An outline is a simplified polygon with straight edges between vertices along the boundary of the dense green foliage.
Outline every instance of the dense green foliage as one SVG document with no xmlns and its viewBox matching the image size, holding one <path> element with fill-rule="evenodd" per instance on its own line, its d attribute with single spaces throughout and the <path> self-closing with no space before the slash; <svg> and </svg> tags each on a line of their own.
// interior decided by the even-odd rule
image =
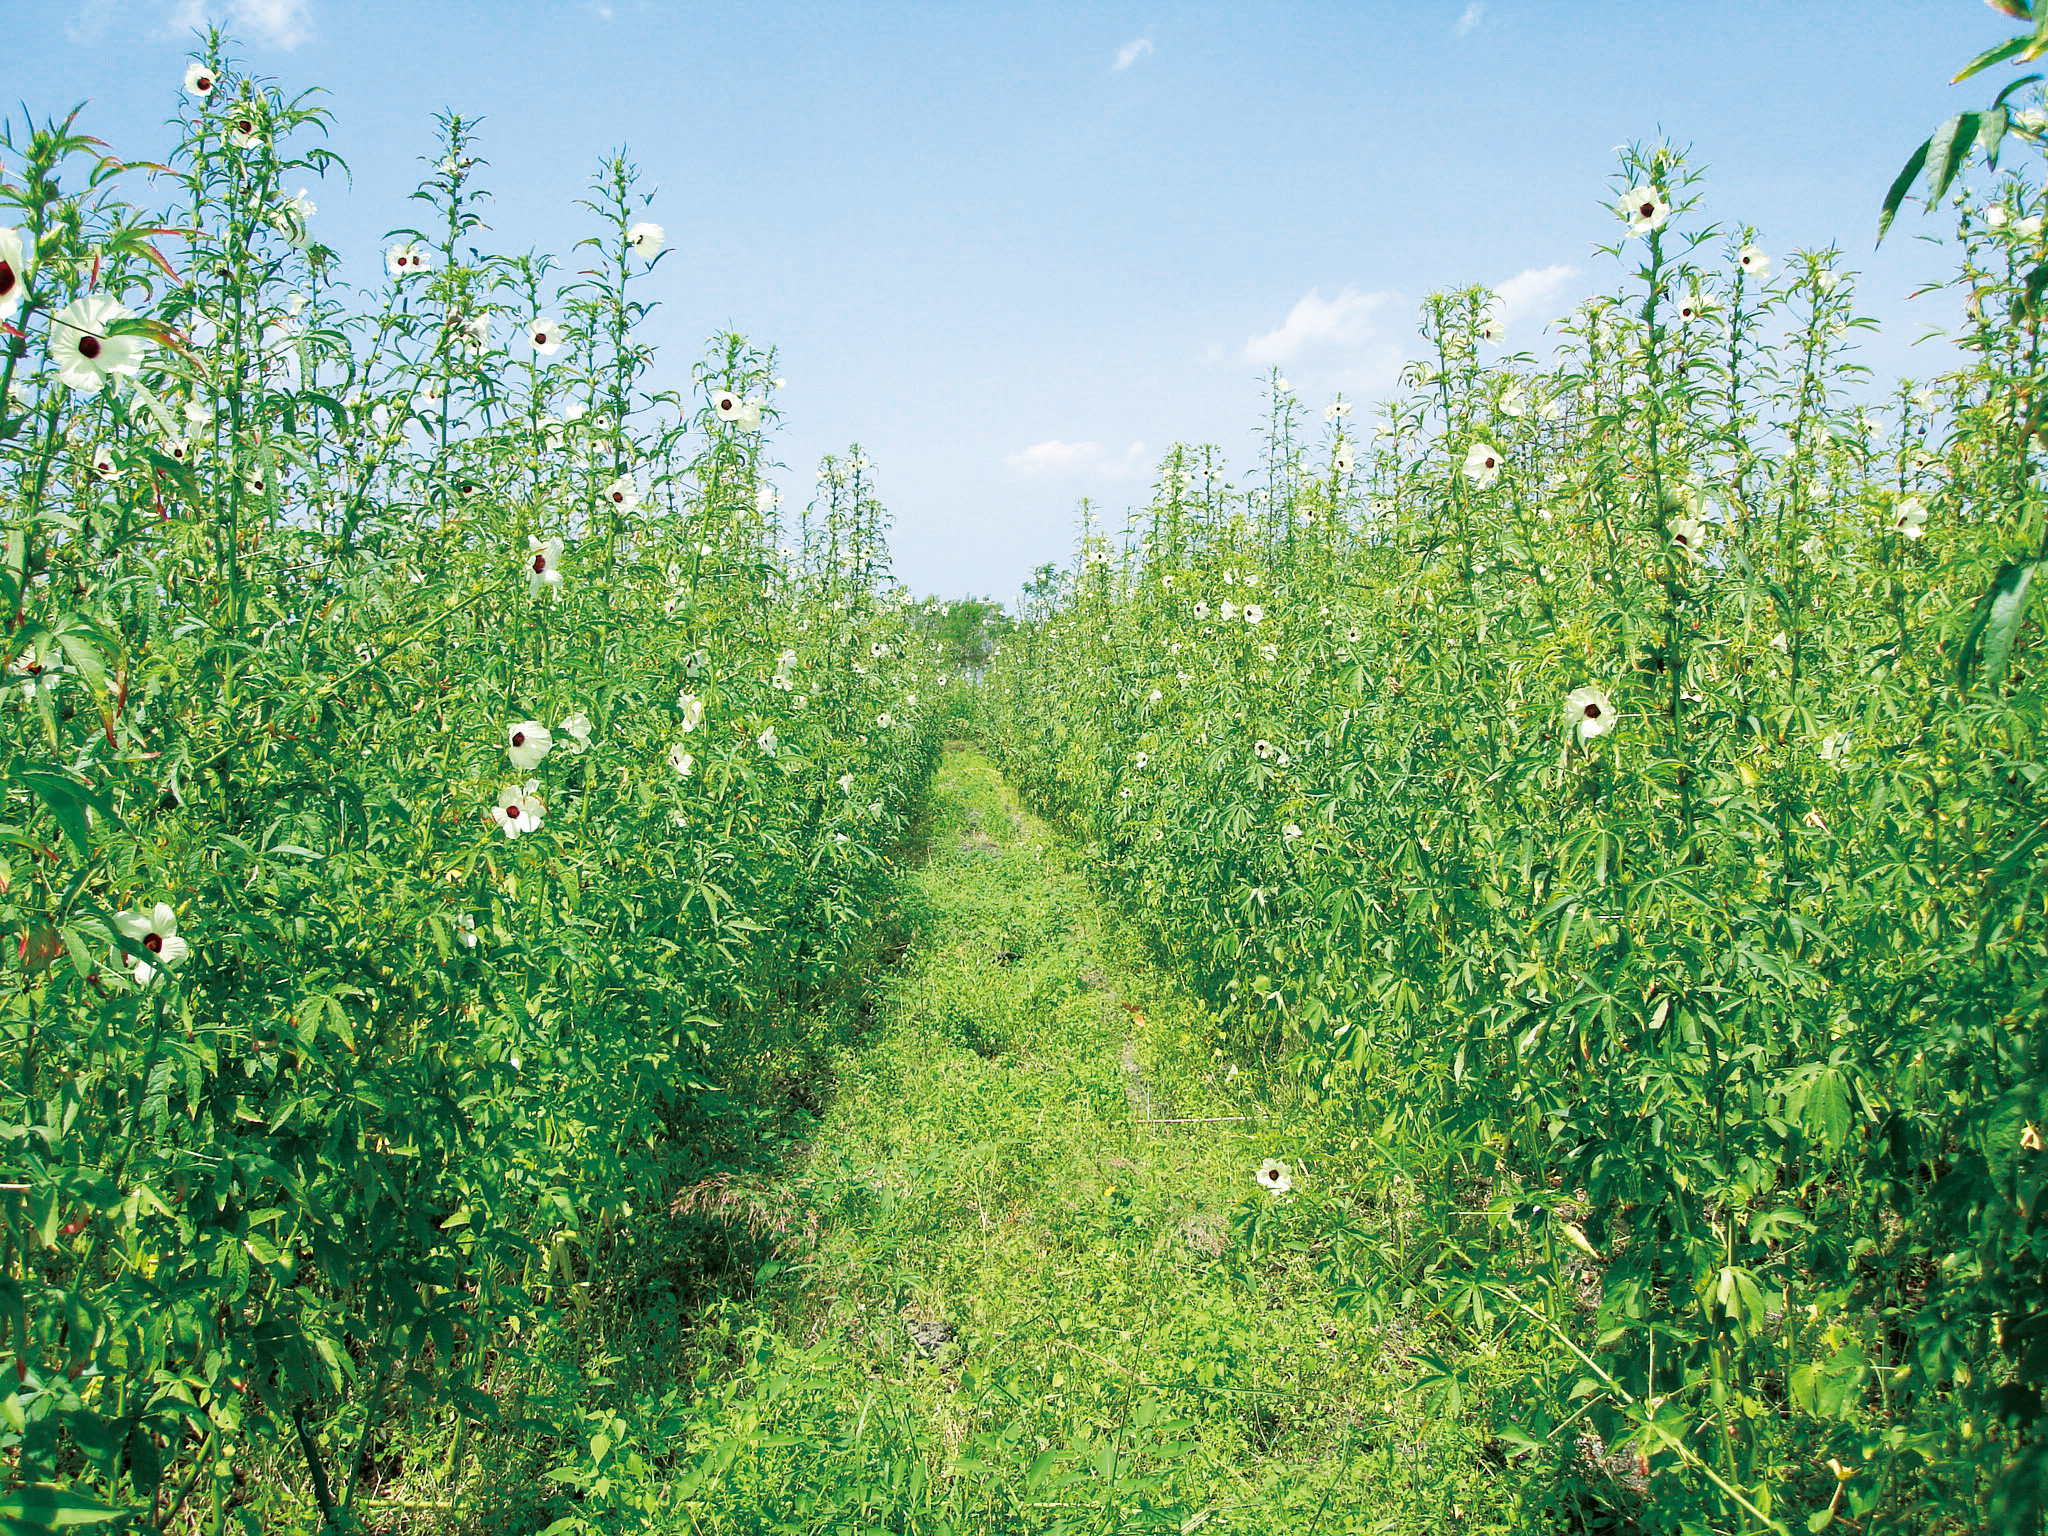
<svg viewBox="0 0 2048 1536">
<path fill-rule="evenodd" d="M 684 395 L 647 396 L 638 284 L 662 247 L 622 158 L 593 181 L 575 277 L 557 289 L 549 258 L 480 256 L 481 165 L 458 118 L 416 195 L 427 229 L 398 232 L 385 278 L 345 287 L 295 185 L 330 159 L 304 143 L 320 114 L 222 65 L 217 46 L 189 75 L 169 209 L 142 213 L 121 200 L 133 178 L 67 124 L 17 130 L 0 177 L 0 318 L 8 319 L 4 422 L 0 857 L 0 1324 L 8 1363 L 0 1437 L 12 1479 L 0 1519 L 243 1518 L 347 1503 L 391 1416 L 434 1427 L 449 1469 L 520 1380 L 539 1323 L 593 1346 L 592 1268 L 683 1188 L 746 1152 L 811 1016 L 840 1003 L 897 839 L 935 758 L 904 602 L 892 594 L 866 459 L 827 460 L 798 549 L 782 550 L 765 468 L 773 356 L 720 336 Z"/>
<path fill-rule="evenodd" d="M 1473 1351 L 1513 1341 L 1550 1365 L 1474 1406 L 1514 1456 L 1571 1459 L 1587 1429 L 1641 1453 L 1657 1494 L 1635 1517 L 1648 1529 L 1723 1531 L 1854 1518 L 1859 1529 L 2038 1528 L 2048 1471 L 2048 1296 L 2042 1270 L 2048 1071 L 2043 690 L 2025 598 L 2048 537 L 2030 410 L 2043 367 L 2024 282 L 2042 240 L 2039 186 L 2010 167 L 1959 198 L 1964 367 L 1854 404 L 1855 279 L 1833 250 L 1794 254 L 1775 275 L 1755 231 L 1704 226 L 1683 158 L 1660 146 L 1626 152 L 1616 186 L 1629 286 L 1574 313 L 1552 364 L 1500 353 L 1483 289 L 1434 296 L 1421 319 L 1427 354 L 1367 440 L 1339 401 L 1311 441 L 1298 400 L 1275 378 L 1264 463 L 1234 486 L 1214 449 L 1176 449 L 1124 547 L 1088 529 L 1078 558 L 1004 647 L 990 685 L 1006 772 L 1091 840 L 1101 876 L 1247 1046 L 1285 1060 L 1432 1192 L 1435 1214 L 1397 1246 L 1334 1224 L 1317 1248 L 1336 1292 L 1377 1318 L 1423 1313 L 1455 1323 Z"/>
</svg>

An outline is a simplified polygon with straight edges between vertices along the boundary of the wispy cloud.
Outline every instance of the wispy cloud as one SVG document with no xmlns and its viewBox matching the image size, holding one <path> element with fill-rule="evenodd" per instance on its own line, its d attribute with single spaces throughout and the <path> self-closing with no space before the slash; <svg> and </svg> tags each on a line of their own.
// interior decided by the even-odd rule
<svg viewBox="0 0 2048 1536">
<path fill-rule="evenodd" d="M 287 50 L 295 48 L 312 34 L 311 0 L 175 0 L 168 10 L 167 21 L 172 32 L 185 35 L 212 22 L 240 41 Z"/>
<path fill-rule="evenodd" d="M 1532 318 L 1547 323 L 1560 298 L 1580 271 L 1576 267 L 1561 264 L 1528 269 L 1493 286 L 1496 299 L 1492 309 L 1511 336 L 1522 323 Z"/>
<path fill-rule="evenodd" d="M 1148 38 L 1139 38 L 1126 44 L 1118 51 L 1113 68 L 1118 71 L 1126 70 L 1134 64 L 1137 60 L 1153 51 L 1153 44 Z"/>
<path fill-rule="evenodd" d="M 1379 324 L 1380 315 L 1398 302 L 1398 296 L 1390 291 L 1362 293 L 1348 286 L 1328 300 L 1315 288 L 1299 299 L 1279 326 L 1246 342 L 1243 359 L 1257 365 L 1287 365 L 1318 356 L 1354 352 L 1385 340 Z"/>
<path fill-rule="evenodd" d="M 1015 475 L 1028 478 L 1071 478 L 1084 476 L 1102 479 L 1120 479 L 1142 474 L 1148 468 L 1143 442 L 1132 442 L 1121 456 L 1112 456 L 1098 441 L 1069 442 L 1053 438 L 1004 456 L 1006 467 Z"/>
<path fill-rule="evenodd" d="M 1454 24 L 1452 31 L 1453 38 L 1462 38 L 1468 36 L 1484 22 L 1486 7 L 1483 0 L 1471 0 Z"/>
</svg>

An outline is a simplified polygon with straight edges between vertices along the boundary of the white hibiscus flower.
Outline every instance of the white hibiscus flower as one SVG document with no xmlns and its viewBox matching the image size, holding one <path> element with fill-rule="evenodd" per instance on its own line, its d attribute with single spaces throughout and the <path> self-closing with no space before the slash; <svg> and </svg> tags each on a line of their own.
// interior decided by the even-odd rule
<svg viewBox="0 0 2048 1536">
<path fill-rule="evenodd" d="M 1929 514 L 1923 502 L 1917 497 L 1906 497 L 1896 504 L 1890 526 L 1890 530 L 1909 539 L 1917 540 L 1923 537 Z"/>
<path fill-rule="evenodd" d="M 32 251 L 19 228 L 0 228 L 0 322 L 10 319 L 22 302 L 27 275 L 32 265 Z"/>
<path fill-rule="evenodd" d="M 48 347 L 60 381 L 77 392 L 97 392 L 109 376 L 133 376 L 140 372 L 141 361 L 153 344 L 148 338 L 134 334 L 109 335 L 111 326 L 134 317 L 122 303 L 101 293 L 74 299 L 51 318 Z"/>
<path fill-rule="evenodd" d="M 1697 520 L 1689 518 L 1680 518 L 1669 522 L 1668 534 L 1672 543 L 1696 560 L 1704 550 L 1708 540 L 1708 531 L 1705 525 Z"/>
<path fill-rule="evenodd" d="M 1255 1170 L 1255 1179 L 1261 1188 L 1276 1196 L 1288 1193 L 1291 1188 L 1290 1170 L 1287 1164 L 1278 1160 L 1268 1159 Z"/>
<path fill-rule="evenodd" d="M 541 722 L 529 720 L 513 724 L 508 730 L 508 755 L 515 769 L 522 772 L 531 772 L 553 747 L 552 733 Z"/>
<path fill-rule="evenodd" d="M 691 776 L 694 766 L 694 756 L 685 749 L 681 743 L 676 743 L 671 746 L 667 755 L 668 764 L 679 778 L 687 778 Z"/>
<path fill-rule="evenodd" d="M 587 750 L 592 730 L 592 724 L 587 715 L 578 711 L 563 721 L 560 728 L 568 738 L 567 747 L 572 754 L 580 755 Z"/>
<path fill-rule="evenodd" d="M 545 803 L 537 796 L 538 780 L 530 779 L 523 785 L 507 785 L 501 789 L 491 813 L 492 818 L 510 840 L 539 827 L 545 814 Z"/>
<path fill-rule="evenodd" d="M 1469 448 L 1463 464 L 1462 474 L 1478 489 L 1490 488 L 1498 479 L 1503 461 L 1497 449 L 1483 442 L 1475 442 Z"/>
<path fill-rule="evenodd" d="M 186 94 L 202 102 L 210 97 L 219 82 L 212 68 L 195 60 L 189 64 L 184 76 L 183 88 Z"/>
<path fill-rule="evenodd" d="M 1575 690 L 1568 695 L 1564 707 L 1564 721 L 1577 730 L 1578 738 L 1582 742 L 1607 733 L 1613 729 L 1618 719 L 1613 702 L 1601 689 L 1588 685 Z"/>
<path fill-rule="evenodd" d="M 634 224 L 626 233 L 626 240 L 629 247 L 645 261 L 651 261 L 663 250 L 665 243 L 665 232 L 661 225 L 649 221 Z"/>
<path fill-rule="evenodd" d="M 1759 279 L 1768 278 L 1771 268 L 1771 258 L 1758 247 L 1753 244 L 1745 244 L 1738 253 L 1738 266 L 1745 275 Z"/>
<path fill-rule="evenodd" d="M 601 496 L 609 506 L 622 513 L 631 514 L 641 505 L 641 497 L 639 489 L 632 474 L 628 473 L 619 477 L 604 489 Z"/>
<path fill-rule="evenodd" d="M 159 902 L 149 911 L 124 910 L 115 915 L 114 922 L 120 934 L 155 957 L 153 961 L 139 960 L 123 951 L 122 959 L 133 971 L 134 978 L 139 985 L 146 986 L 162 972 L 178 967 L 190 954 L 190 945 L 177 932 L 177 916 L 171 905 Z"/>
<path fill-rule="evenodd" d="M 548 316 L 535 317 L 526 330 L 526 338 L 537 355 L 551 356 L 562 346 L 562 334 L 559 322 Z"/>
<path fill-rule="evenodd" d="M 1630 190 L 1623 199 L 1621 211 L 1628 222 L 1630 235 L 1642 235 L 1661 228 L 1667 221 L 1671 212 L 1670 206 L 1658 189 L 1651 186 L 1641 186 Z"/>
<path fill-rule="evenodd" d="M 412 243 L 404 243 L 387 250 L 387 271 L 394 277 L 405 277 L 424 271 L 428 264 L 430 254 Z"/>
<path fill-rule="evenodd" d="M 704 703 L 699 697 L 686 691 L 678 696 L 678 708 L 681 714 L 682 729 L 687 733 L 692 733 L 702 724 L 705 712 Z"/>
<path fill-rule="evenodd" d="M 562 539 L 553 537 L 544 540 L 528 535 L 528 565 L 530 573 L 530 595 L 537 597 L 542 586 L 558 588 L 563 580 L 559 566 L 564 550 Z"/>
<path fill-rule="evenodd" d="M 1243 611 L 1244 622 L 1248 625 L 1255 626 L 1261 623 L 1265 615 L 1262 604 L 1245 604 Z"/>
</svg>

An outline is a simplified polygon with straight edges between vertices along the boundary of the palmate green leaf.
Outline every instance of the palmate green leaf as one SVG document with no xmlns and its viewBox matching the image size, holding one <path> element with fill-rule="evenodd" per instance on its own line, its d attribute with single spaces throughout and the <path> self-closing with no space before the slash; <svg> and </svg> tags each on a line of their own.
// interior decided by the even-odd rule
<svg viewBox="0 0 2048 1536">
<path fill-rule="evenodd" d="M 18 758 L 8 765 L 6 779 L 30 790 L 43 803 L 83 859 L 92 856 L 92 835 L 88 809 L 117 828 L 122 824 L 108 795 L 53 764 L 36 764 Z"/>
</svg>

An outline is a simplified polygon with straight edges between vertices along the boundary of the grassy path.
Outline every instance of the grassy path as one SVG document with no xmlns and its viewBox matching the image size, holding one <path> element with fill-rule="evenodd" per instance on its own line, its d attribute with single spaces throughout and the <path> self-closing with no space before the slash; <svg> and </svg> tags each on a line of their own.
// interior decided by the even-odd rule
<svg viewBox="0 0 2048 1536">
<path fill-rule="evenodd" d="M 1408 1532 L 1502 1529 L 1481 1514 L 1500 1502 L 1476 1435 L 1424 1404 L 1404 1334 L 1341 1314 L 1310 1262 L 1333 1207 L 1286 1114 L 1265 1108 L 1204 1041 L 1202 1018 L 1118 941 L 1068 847 L 1017 806 L 984 756 L 951 750 L 937 780 L 928 862 L 905 878 L 911 944 L 866 1032 L 838 1061 L 836 1090 L 798 1180 L 763 1201 L 793 1235 L 751 1296 L 716 1309 L 695 1386 L 609 1437 L 645 1446 L 648 1523 L 663 1529 L 720 1530 Z M 1263 1158 L 1285 1158 L 1301 1188 L 1276 1200 L 1253 1179 Z"/>
</svg>

